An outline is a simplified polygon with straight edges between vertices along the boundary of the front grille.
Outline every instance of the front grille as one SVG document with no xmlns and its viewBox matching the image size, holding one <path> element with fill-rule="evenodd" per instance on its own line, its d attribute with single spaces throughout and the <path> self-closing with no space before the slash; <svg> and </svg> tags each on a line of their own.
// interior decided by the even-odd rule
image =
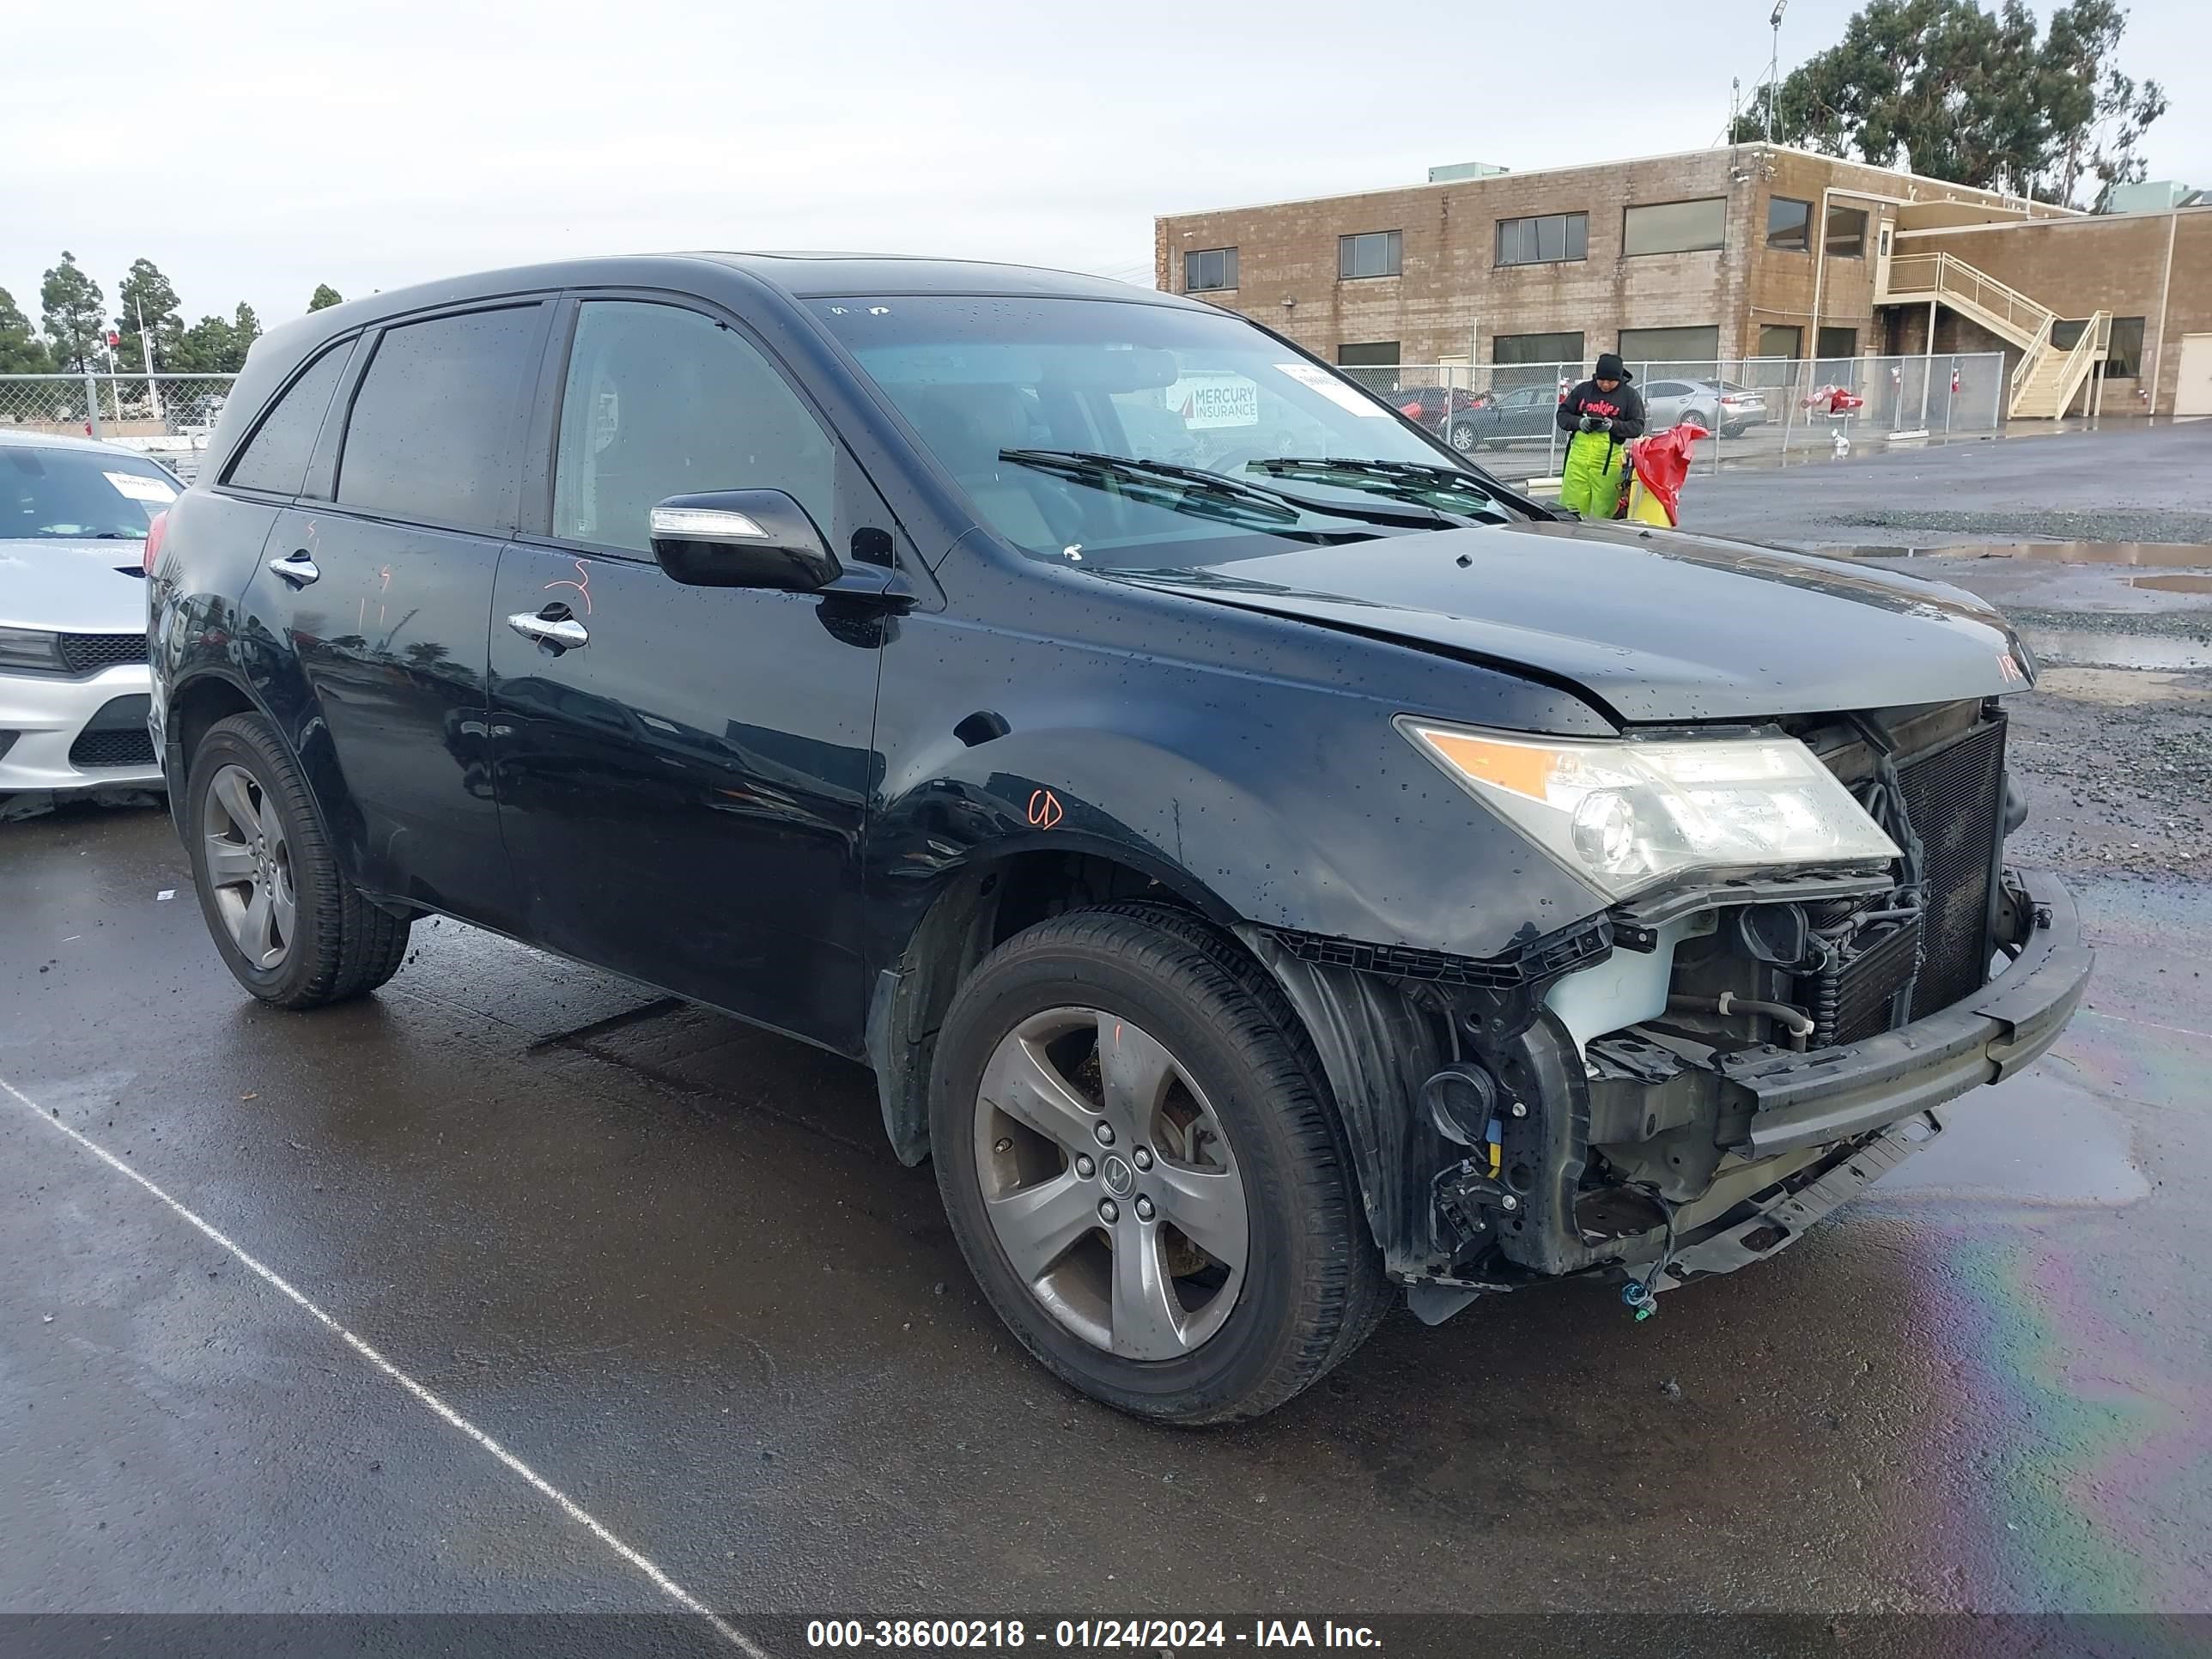
<svg viewBox="0 0 2212 1659">
<path fill-rule="evenodd" d="M 153 764 L 154 756 L 150 736 L 144 729 L 136 730 L 87 731 L 78 735 L 69 752 L 70 763 L 79 768 L 142 767 Z"/>
<path fill-rule="evenodd" d="M 1915 1019 L 1936 1012 L 1975 992 L 1986 980 L 1990 951 L 1988 929 L 1993 850 L 2000 833 L 2003 792 L 2004 721 L 1987 721 L 1942 747 L 1900 764 L 1899 773 L 1906 811 L 1922 848 L 1923 890 L 1923 961 L 1909 1012 Z"/>
<path fill-rule="evenodd" d="M 149 661 L 148 638 L 143 633 L 122 634 L 64 634 L 58 636 L 60 657 L 66 670 L 72 673 L 88 673 L 118 665 Z"/>
<path fill-rule="evenodd" d="M 151 699 L 147 694 L 131 694 L 110 699 L 92 716 L 72 744 L 68 757 L 72 765 L 82 768 L 153 765 L 155 757 L 148 725 Z"/>
</svg>

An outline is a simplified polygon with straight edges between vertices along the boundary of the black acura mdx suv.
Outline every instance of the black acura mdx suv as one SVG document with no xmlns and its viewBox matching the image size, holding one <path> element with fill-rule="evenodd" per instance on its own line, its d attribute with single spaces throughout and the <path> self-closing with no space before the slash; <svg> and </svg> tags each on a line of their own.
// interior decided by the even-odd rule
<svg viewBox="0 0 2212 1659">
<path fill-rule="evenodd" d="M 319 311 L 256 344 L 192 486 L 149 539 L 154 732 L 216 950 L 254 996 L 302 1010 L 364 994 L 398 969 L 413 919 L 453 915 L 866 1061 L 898 1156 L 932 1160 L 955 1234 L 991 1304 L 1033 1354 L 1076 1387 L 1128 1412 L 1189 1424 L 1258 1414 L 1352 1353 L 1397 1297 L 1432 1323 L 1477 1297 L 1568 1274 L 1607 1274 L 1640 1314 L 1658 1291 L 1768 1255 L 1942 1129 L 1934 1108 L 2041 1054 L 2077 1003 L 2091 965 L 2065 891 L 2002 860 L 2022 808 L 2006 774 L 2003 696 L 2031 684 L 2033 660 L 1998 615 L 1963 592 L 1881 569 L 1661 530 L 1573 522 L 1514 493 L 1295 345 L 1245 319 L 1176 297 L 1045 270 L 901 259 L 690 254 L 499 270 Z"/>
</svg>

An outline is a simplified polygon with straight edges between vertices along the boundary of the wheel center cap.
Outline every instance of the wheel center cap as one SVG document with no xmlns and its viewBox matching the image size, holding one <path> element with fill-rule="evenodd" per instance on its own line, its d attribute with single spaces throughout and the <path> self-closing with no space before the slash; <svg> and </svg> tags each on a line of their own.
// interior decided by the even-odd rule
<svg viewBox="0 0 2212 1659">
<path fill-rule="evenodd" d="M 1103 1181 L 1108 1192 L 1117 1198 L 1127 1196 L 1134 1186 L 1134 1172 L 1128 1162 L 1117 1153 L 1106 1157 L 1102 1166 Z"/>
</svg>

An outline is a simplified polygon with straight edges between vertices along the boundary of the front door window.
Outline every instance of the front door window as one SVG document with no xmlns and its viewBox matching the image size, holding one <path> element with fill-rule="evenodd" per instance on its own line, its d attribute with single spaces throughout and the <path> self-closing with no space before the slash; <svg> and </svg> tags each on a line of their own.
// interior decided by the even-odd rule
<svg viewBox="0 0 2212 1659">
<path fill-rule="evenodd" d="M 592 300 L 581 306 L 562 405 L 551 530 L 556 538 L 649 553 L 648 515 L 652 506 L 672 495 L 754 488 L 781 489 L 799 500 L 826 536 L 832 531 L 836 451 L 827 432 L 761 353 L 733 329 L 696 311 L 655 302 Z"/>
</svg>

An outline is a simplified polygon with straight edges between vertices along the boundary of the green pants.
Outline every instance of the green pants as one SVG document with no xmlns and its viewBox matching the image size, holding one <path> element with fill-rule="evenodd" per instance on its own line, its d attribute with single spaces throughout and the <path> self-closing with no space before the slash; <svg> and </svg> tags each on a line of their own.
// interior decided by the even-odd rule
<svg viewBox="0 0 2212 1659">
<path fill-rule="evenodd" d="M 1571 436 L 1563 471 L 1559 504 L 1588 520 L 1611 520 L 1620 501 L 1625 450 L 1607 434 L 1577 432 Z"/>
</svg>

